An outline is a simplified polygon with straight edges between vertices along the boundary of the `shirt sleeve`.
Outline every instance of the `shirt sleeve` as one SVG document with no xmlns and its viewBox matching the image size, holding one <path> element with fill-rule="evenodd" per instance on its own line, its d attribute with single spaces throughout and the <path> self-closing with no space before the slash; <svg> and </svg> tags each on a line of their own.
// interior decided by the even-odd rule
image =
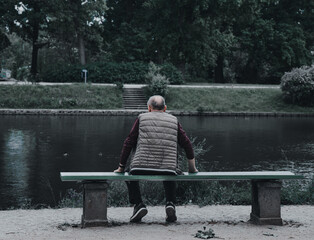
<svg viewBox="0 0 314 240">
<path fill-rule="evenodd" d="M 194 151 L 190 140 L 183 129 L 180 123 L 178 121 L 178 144 L 185 150 L 186 156 L 189 159 L 193 159 L 194 157 Z"/>
<path fill-rule="evenodd" d="M 133 125 L 133 126 L 128 136 L 125 140 L 123 146 L 120 157 L 120 164 L 124 166 L 126 165 L 128 157 L 129 157 L 130 153 L 133 150 L 131 149 L 136 147 L 136 146 L 139 133 L 139 119 L 137 118 Z"/>
</svg>

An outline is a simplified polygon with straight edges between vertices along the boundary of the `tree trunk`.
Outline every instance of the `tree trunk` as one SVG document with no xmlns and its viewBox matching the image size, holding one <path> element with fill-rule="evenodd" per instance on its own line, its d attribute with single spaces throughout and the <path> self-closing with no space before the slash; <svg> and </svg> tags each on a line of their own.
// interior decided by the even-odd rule
<svg viewBox="0 0 314 240">
<path fill-rule="evenodd" d="M 37 67 L 38 63 L 37 58 L 38 60 L 38 50 L 39 50 L 36 44 L 37 43 L 33 43 L 32 51 L 32 55 L 31 70 L 31 74 L 32 76 L 36 76 L 37 72 L 38 74 L 38 69 Z"/>
<path fill-rule="evenodd" d="M 33 27 L 32 45 L 32 56 L 31 69 L 31 73 L 32 77 L 35 77 L 38 72 L 37 63 L 38 63 L 37 58 L 38 60 L 38 52 L 39 48 L 37 44 L 38 39 L 39 35 L 39 23 L 36 22 L 34 26 Z"/>
<path fill-rule="evenodd" d="M 85 49 L 84 40 L 82 36 L 80 34 L 79 39 L 79 51 L 80 61 L 81 65 L 85 65 L 86 63 L 85 53 Z"/>
<path fill-rule="evenodd" d="M 243 82 L 246 83 L 258 83 L 260 81 L 259 78 L 257 67 L 256 68 L 257 64 L 256 61 L 249 59 L 248 62 L 245 67 L 243 77 Z"/>
<path fill-rule="evenodd" d="M 217 83 L 225 83 L 225 81 L 223 73 L 223 64 L 224 60 L 223 56 L 220 56 L 220 54 L 217 58 L 216 64 L 217 64 L 214 70 L 214 82 Z"/>
</svg>

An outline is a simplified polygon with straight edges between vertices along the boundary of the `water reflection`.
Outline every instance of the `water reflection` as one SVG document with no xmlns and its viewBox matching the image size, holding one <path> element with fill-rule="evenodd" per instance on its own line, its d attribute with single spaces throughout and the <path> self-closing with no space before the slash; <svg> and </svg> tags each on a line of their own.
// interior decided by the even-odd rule
<svg viewBox="0 0 314 240">
<path fill-rule="evenodd" d="M 28 196 L 28 184 L 30 169 L 28 165 L 28 160 L 32 151 L 36 147 L 34 134 L 30 131 L 13 130 L 9 130 L 4 136 L 5 147 L 4 147 L 2 167 L 3 169 L 2 175 L 6 183 L 4 187 L 8 188 L 7 189 L 6 194 L 7 194 L 6 198 L 14 199 L 18 205 L 22 204 L 25 200 L 26 196 Z"/>
<path fill-rule="evenodd" d="M 180 120 L 187 132 L 191 132 L 200 138 L 206 138 L 208 143 L 211 147 L 210 153 L 205 156 L 203 163 L 210 169 L 214 171 L 275 170 L 290 170 L 294 172 L 306 173 L 308 175 L 312 175 L 314 166 L 314 152 L 312 147 L 314 143 L 314 121 L 310 118 L 224 118 L 217 117 L 209 118 L 201 118 L 185 117 Z"/>
</svg>

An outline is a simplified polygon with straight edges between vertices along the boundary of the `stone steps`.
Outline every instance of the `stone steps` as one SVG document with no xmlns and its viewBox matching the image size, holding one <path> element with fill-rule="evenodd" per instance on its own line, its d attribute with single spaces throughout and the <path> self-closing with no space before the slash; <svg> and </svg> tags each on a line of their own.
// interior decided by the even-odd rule
<svg viewBox="0 0 314 240">
<path fill-rule="evenodd" d="M 142 110 L 146 110 L 147 108 L 147 101 L 143 91 L 141 88 L 124 88 L 123 97 L 123 105 L 124 109 L 128 109 L 133 110 L 131 109 Z"/>
</svg>

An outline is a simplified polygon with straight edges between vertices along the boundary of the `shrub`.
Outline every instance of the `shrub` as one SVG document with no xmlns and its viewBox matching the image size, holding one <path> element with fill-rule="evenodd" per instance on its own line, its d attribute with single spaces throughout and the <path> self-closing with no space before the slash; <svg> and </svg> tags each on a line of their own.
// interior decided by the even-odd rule
<svg viewBox="0 0 314 240">
<path fill-rule="evenodd" d="M 40 74 L 41 76 L 41 80 L 45 82 L 82 82 L 80 78 L 81 78 L 81 70 L 84 69 L 77 65 L 61 65 L 57 64 L 57 65 L 53 67 L 48 69 L 44 72 Z"/>
<path fill-rule="evenodd" d="M 149 89 L 152 94 L 150 95 L 157 95 L 166 96 L 168 89 L 167 89 L 169 82 L 166 78 L 165 76 L 158 74 L 154 76 L 149 85 Z"/>
<path fill-rule="evenodd" d="M 111 62 L 104 62 L 102 63 L 98 63 L 87 65 L 86 67 L 89 72 L 89 81 L 97 83 L 109 83 L 122 82 L 126 84 L 131 83 L 145 83 L 145 75 L 148 71 L 148 67 L 146 63 L 140 62 L 119 63 Z"/>
<path fill-rule="evenodd" d="M 148 88 L 151 95 L 160 95 L 165 97 L 167 93 L 167 89 L 169 82 L 167 78 L 163 75 L 160 74 L 160 70 L 161 68 L 157 66 L 153 63 L 151 62 L 149 65 L 149 71 L 146 75 L 146 79 L 148 84 Z"/>
<path fill-rule="evenodd" d="M 58 65 L 45 71 L 46 72 L 41 73 L 41 77 L 42 81 L 47 82 L 81 82 L 85 81 L 81 79 L 81 73 L 82 69 L 87 69 L 88 72 L 87 79 L 88 82 L 99 83 L 114 83 L 118 82 L 129 83 L 145 83 L 145 75 L 148 71 L 148 67 L 146 63 L 138 62 L 123 63 L 107 62 L 96 63 L 88 64 L 84 66 L 76 65 Z"/>
<path fill-rule="evenodd" d="M 171 63 L 168 63 L 161 65 L 160 74 L 166 76 L 169 81 L 170 84 L 183 84 L 184 82 L 183 78 L 183 74 L 172 64 Z"/>
<path fill-rule="evenodd" d="M 124 91 L 124 85 L 122 81 L 117 81 L 116 83 L 115 81 L 116 87 L 116 88 L 122 92 Z"/>
<path fill-rule="evenodd" d="M 30 75 L 30 67 L 28 66 L 24 66 L 26 67 L 21 67 L 17 69 L 16 78 L 21 81 L 24 81 L 28 79 Z"/>
<path fill-rule="evenodd" d="M 283 94 L 284 99 L 286 102 L 300 105 L 305 106 L 309 106 L 314 105 L 314 65 L 311 67 L 305 67 L 293 69 L 291 72 L 287 72 L 282 76 L 281 81 L 281 87 Z"/>
<path fill-rule="evenodd" d="M 40 74 L 41 81 L 48 82 L 85 82 L 81 77 L 81 73 L 82 69 L 88 69 L 88 74 L 87 81 L 95 83 L 110 83 L 123 82 L 124 84 L 133 83 L 145 83 L 145 76 L 148 72 L 149 68 L 148 64 L 143 62 L 128 62 L 124 63 L 108 62 L 98 62 L 85 65 L 85 66 L 65 64 L 58 64 L 48 69 Z M 160 74 L 166 76 L 172 84 L 183 84 L 183 79 L 182 74 L 171 64 L 167 64 L 169 63 L 160 66 Z"/>
</svg>

